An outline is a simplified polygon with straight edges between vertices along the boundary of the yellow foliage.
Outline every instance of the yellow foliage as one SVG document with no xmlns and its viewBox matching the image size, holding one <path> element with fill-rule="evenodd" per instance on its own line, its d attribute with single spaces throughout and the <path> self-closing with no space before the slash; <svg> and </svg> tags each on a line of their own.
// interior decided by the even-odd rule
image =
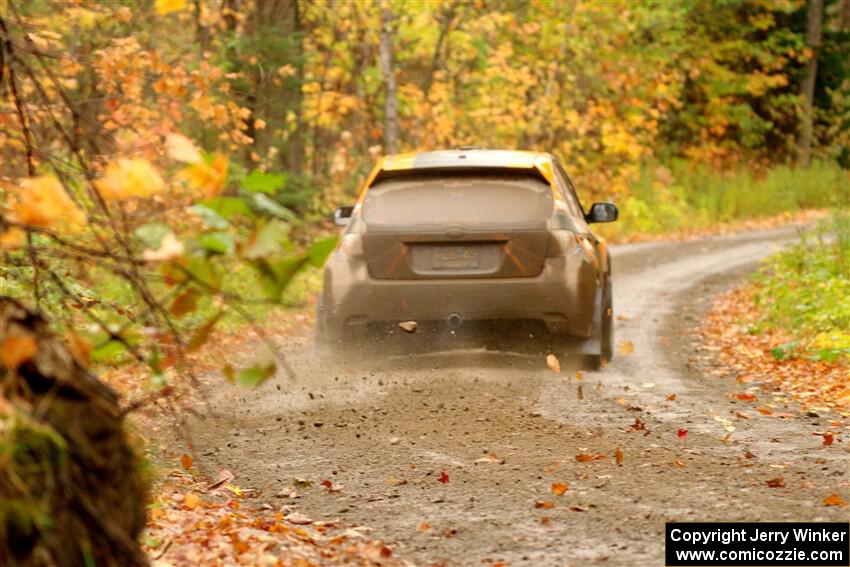
<svg viewBox="0 0 850 567">
<path fill-rule="evenodd" d="M 203 161 L 193 164 L 183 169 L 179 177 L 185 180 L 191 189 L 198 191 L 208 197 L 214 196 L 220 193 L 224 187 L 227 179 L 228 169 L 228 162 L 227 157 L 221 154 L 215 154 L 211 162 Z"/>
<path fill-rule="evenodd" d="M 174 160 L 186 163 L 197 163 L 203 160 L 200 152 L 196 146 L 186 137 L 180 134 L 173 133 L 166 136 L 166 151 L 168 156 Z"/>
<path fill-rule="evenodd" d="M 95 186 L 104 198 L 108 200 L 119 200 L 137 197 L 148 197 L 163 192 L 166 187 L 160 175 L 146 159 L 140 158 L 127 159 L 123 158 L 107 165 L 103 177 L 95 181 Z"/>
<path fill-rule="evenodd" d="M 22 247 L 26 241 L 26 233 L 21 229 L 17 227 L 12 227 L 1 234 L 0 235 L 0 251 L 4 251 L 13 250 Z"/>
<path fill-rule="evenodd" d="M 12 217 L 19 222 L 34 226 L 53 229 L 62 227 L 71 230 L 76 230 L 86 223 L 86 217 L 82 210 L 74 203 L 64 189 L 60 181 L 51 175 L 45 175 L 27 179 L 21 182 L 20 187 L 19 200 L 12 209 Z M 8 242 L 15 243 L 15 238 L 9 235 Z"/>
<path fill-rule="evenodd" d="M 167 15 L 174 12 L 178 12 L 184 10 L 186 4 L 185 0 L 156 0 L 155 5 L 156 11 L 161 15 Z"/>
</svg>

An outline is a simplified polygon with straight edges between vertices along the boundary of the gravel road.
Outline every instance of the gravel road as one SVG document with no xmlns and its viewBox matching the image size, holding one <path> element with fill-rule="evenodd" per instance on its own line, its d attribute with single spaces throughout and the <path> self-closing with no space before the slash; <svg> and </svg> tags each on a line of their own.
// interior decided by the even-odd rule
<svg viewBox="0 0 850 567">
<path fill-rule="evenodd" d="M 250 392 L 218 381 L 206 418 L 189 421 L 196 463 L 211 474 L 223 467 L 235 472 L 239 486 L 260 489 L 262 500 L 276 507 L 295 506 L 301 515 L 371 527 L 370 537 L 388 541 L 397 556 L 419 565 L 596 565 L 663 566 L 664 524 L 668 521 L 847 521 L 849 509 L 823 506 L 822 499 L 833 492 L 850 499 L 848 434 L 827 448 L 813 432 L 825 430 L 836 416 L 801 414 L 791 407 L 775 409 L 794 416 L 759 415 L 753 404 L 727 395 L 747 391 L 732 378 L 708 377 L 694 357 L 697 345 L 693 330 L 715 294 L 729 287 L 757 266 L 758 260 L 796 236 L 794 227 L 685 242 L 612 246 L 617 345 L 630 340 L 635 351 L 618 355 L 606 368 L 577 377 L 566 361 L 559 376 L 546 368 L 545 353 L 527 355 L 478 351 L 331 361 L 318 356 L 309 338 L 283 347 L 300 376 L 295 384 L 279 377 Z M 552 483 L 569 485 L 561 497 L 552 493 Z M 782 477 L 785 487 L 770 488 L 766 481 Z M 583 462 L 575 460 L 581 454 L 606 457 Z M 312 481 L 310 488 L 294 482 L 295 477 Z M 760 403 L 771 403 L 771 396 L 759 393 Z M 338 492 L 319 485 L 329 479 Z"/>
</svg>

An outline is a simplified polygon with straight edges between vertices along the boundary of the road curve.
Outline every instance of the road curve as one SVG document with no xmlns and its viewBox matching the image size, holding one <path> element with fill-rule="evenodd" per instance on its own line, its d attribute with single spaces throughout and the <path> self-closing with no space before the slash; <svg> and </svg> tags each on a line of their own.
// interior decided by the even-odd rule
<svg viewBox="0 0 850 567">
<path fill-rule="evenodd" d="M 781 419 L 756 413 L 752 405 L 726 396 L 744 389 L 733 380 L 704 376 L 691 361 L 695 346 L 692 330 L 714 294 L 728 287 L 756 266 L 760 259 L 797 235 L 794 227 L 682 242 L 612 246 L 615 289 L 616 343 L 632 341 L 634 353 L 618 356 L 601 372 L 585 372 L 580 382 L 570 368 L 557 375 L 547 369 L 543 357 L 476 352 L 335 362 L 318 357 L 307 339 L 284 346 L 300 377 L 294 385 L 279 377 L 252 391 L 237 390 L 216 379 L 206 417 L 188 422 L 197 465 L 213 473 L 221 467 L 235 472 L 239 486 L 256 488 L 275 507 L 294 505 L 304 515 L 370 527 L 370 536 L 392 544 L 395 555 L 416 564 L 479 565 L 500 562 L 516 565 L 663 565 L 665 521 L 824 520 L 847 521 L 847 509 L 822 507 L 821 500 L 830 493 L 847 495 L 850 482 L 847 442 L 825 447 L 813 432 L 827 428 L 830 416 L 803 416 Z M 293 487 L 299 498 L 290 498 L 295 477 L 313 481 L 312 488 Z M 342 489 L 331 494 L 318 484 L 327 478 Z M 786 487 L 770 488 L 765 481 L 782 476 Z M 552 493 L 553 482 L 569 486 L 561 497 Z M 606 457 L 586 462 L 575 460 L 579 453 Z M 728 426 L 736 428 L 724 443 Z"/>
</svg>

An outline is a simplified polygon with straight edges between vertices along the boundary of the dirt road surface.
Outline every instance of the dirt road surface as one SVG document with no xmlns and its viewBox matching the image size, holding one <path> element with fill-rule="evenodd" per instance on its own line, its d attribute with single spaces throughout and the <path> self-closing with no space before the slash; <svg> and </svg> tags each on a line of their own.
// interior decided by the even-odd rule
<svg viewBox="0 0 850 567">
<path fill-rule="evenodd" d="M 758 393 L 758 404 L 734 398 L 753 385 L 705 375 L 693 358 L 697 345 L 692 331 L 715 293 L 724 290 L 757 266 L 758 260 L 796 236 L 792 227 L 695 241 L 613 246 L 616 345 L 629 340 L 635 348 L 630 355 L 619 354 L 604 370 L 584 373 L 580 381 L 568 367 L 558 375 L 546 368 L 545 354 L 526 356 L 481 351 L 359 360 L 356 354 L 338 364 L 318 357 L 309 337 L 283 347 L 300 376 L 296 384 L 277 377 L 253 391 L 232 387 L 217 379 L 207 417 L 189 422 L 197 465 L 212 474 L 222 467 L 235 472 L 239 486 L 260 489 L 262 500 L 278 508 L 293 506 L 303 515 L 370 527 L 369 536 L 389 542 L 396 556 L 420 565 L 485 565 L 498 562 L 514 565 L 663 565 L 664 525 L 666 521 L 847 521 L 848 508 L 824 507 L 821 500 L 835 492 L 847 499 L 850 483 L 848 435 L 826 448 L 815 432 L 826 430 L 837 416 L 798 413 L 793 407 L 775 406 L 773 415 L 760 415 L 755 406 L 773 403 L 772 396 Z M 562 496 L 553 494 L 552 483 L 569 485 Z M 582 454 L 605 457 L 582 463 L 575 458 Z M 310 488 L 295 482 L 296 477 L 313 482 Z M 338 492 L 319 485 L 330 479 Z"/>
</svg>

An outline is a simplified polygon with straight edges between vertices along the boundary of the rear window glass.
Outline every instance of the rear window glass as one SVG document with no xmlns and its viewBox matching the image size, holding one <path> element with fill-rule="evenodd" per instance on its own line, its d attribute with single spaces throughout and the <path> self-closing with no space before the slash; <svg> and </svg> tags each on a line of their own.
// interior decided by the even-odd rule
<svg viewBox="0 0 850 567">
<path fill-rule="evenodd" d="M 465 175 L 461 176 L 447 176 L 400 178 L 383 181 L 368 190 L 363 207 L 363 216 L 368 226 L 430 225 L 441 226 L 517 225 L 538 224 L 546 221 L 552 212 L 552 196 L 550 187 L 542 181 L 522 175 Z"/>
</svg>

